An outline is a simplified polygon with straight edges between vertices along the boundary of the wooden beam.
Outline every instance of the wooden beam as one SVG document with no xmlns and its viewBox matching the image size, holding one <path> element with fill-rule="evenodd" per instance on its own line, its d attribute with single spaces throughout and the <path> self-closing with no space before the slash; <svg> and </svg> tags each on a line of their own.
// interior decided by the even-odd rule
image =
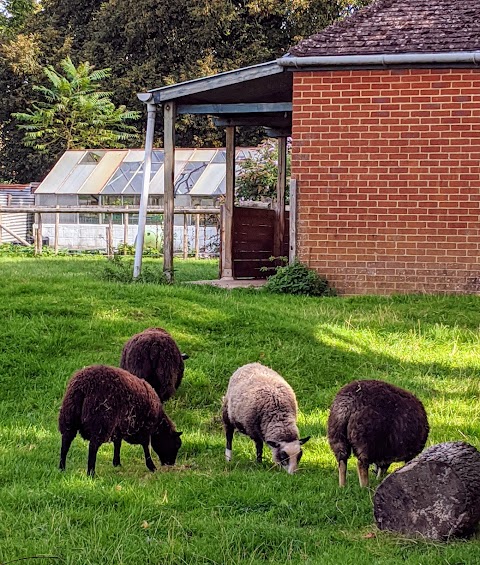
<svg viewBox="0 0 480 565">
<path fill-rule="evenodd" d="M 273 113 L 292 112 L 292 102 L 282 102 L 280 103 L 248 103 L 226 104 L 179 104 L 177 110 L 178 114 L 208 114 L 212 115 L 231 114 Z"/>
<path fill-rule="evenodd" d="M 135 214 L 139 212 L 139 207 L 130 205 L 120 206 L 35 206 L 24 205 L 20 206 L 0 206 L 0 213 L 58 213 L 98 213 L 107 214 L 111 213 L 118 214 L 124 214 L 131 213 Z M 187 207 L 176 207 L 174 213 L 182 214 L 186 213 L 191 214 L 201 214 L 220 213 L 219 207 L 203 207 L 199 208 Z M 149 206 L 147 210 L 147 214 L 158 214 L 164 213 L 165 209 L 163 206 Z"/>
<path fill-rule="evenodd" d="M 138 98 L 148 100 L 153 94 L 153 101 L 157 104 L 164 103 L 182 97 L 203 92 L 207 92 L 215 89 L 261 78 L 284 73 L 284 69 L 278 65 L 276 61 L 270 61 L 268 62 L 221 73 L 211 76 L 192 80 L 151 90 L 147 93 L 143 93 Z"/>
<path fill-rule="evenodd" d="M 232 240 L 233 238 L 233 213 L 235 190 L 235 126 L 228 126 L 226 129 L 226 190 L 223 219 L 223 223 L 222 268 L 221 278 L 226 279 L 233 279 L 233 274 Z"/>
<path fill-rule="evenodd" d="M 213 117 L 214 124 L 218 127 L 233 126 L 281 128 L 287 128 L 291 133 L 291 126 L 292 120 L 290 112 L 283 114 L 278 114 L 274 116 L 267 114 L 258 114 L 247 116 L 242 115 L 236 116 L 223 115 L 222 117 Z"/>
<path fill-rule="evenodd" d="M 3 230 L 5 231 L 11 236 L 17 240 L 23 245 L 30 247 L 32 245 L 20 236 L 16 234 L 4 225 L 0 223 L 0 231 Z"/>
<path fill-rule="evenodd" d="M 281 256 L 282 252 L 282 246 L 285 230 L 285 198 L 286 180 L 287 158 L 287 138 L 284 136 L 278 138 L 278 171 L 277 178 L 276 201 L 276 216 L 274 242 L 274 256 Z"/>
<path fill-rule="evenodd" d="M 175 128 L 176 106 L 174 102 L 168 102 L 163 106 L 164 116 L 164 206 L 165 210 L 164 215 L 164 262 L 163 269 L 168 282 L 173 282 L 174 273 L 173 268 L 174 238 L 174 184 L 175 162 Z"/>
<path fill-rule="evenodd" d="M 291 132 L 292 130 L 291 126 L 289 127 L 280 127 L 266 126 L 265 128 L 265 132 L 269 137 L 274 138 L 278 138 L 291 136 Z"/>
</svg>

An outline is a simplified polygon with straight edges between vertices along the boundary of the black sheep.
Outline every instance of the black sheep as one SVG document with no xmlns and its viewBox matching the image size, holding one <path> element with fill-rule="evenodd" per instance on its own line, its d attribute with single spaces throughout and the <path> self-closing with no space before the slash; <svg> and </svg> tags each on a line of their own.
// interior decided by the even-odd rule
<svg viewBox="0 0 480 565">
<path fill-rule="evenodd" d="M 409 461 L 422 451 L 428 437 L 429 427 L 425 410 L 421 402 L 410 392 L 385 382 L 376 380 L 358 380 L 345 385 L 336 395 L 331 406 L 327 426 L 328 440 L 338 462 L 340 486 L 345 486 L 347 461 L 352 451 L 358 460 L 357 470 L 361 487 L 368 486 L 368 469 L 370 464 L 375 465 L 379 477 L 384 475 L 392 462 Z"/>
<path fill-rule="evenodd" d="M 167 331 L 161 328 L 149 328 L 135 335 L 124 344 L 120 362 L 120 367 L 149 382 L 156 391 L 162 402 L 164 402 L 173 396 L 180 385 L 184 374 L 184 360 L 188 356 L 181 353 L 175 341 Z"/>
<path fill-rule="evenodd" d="M 59 429 L 62 436 L 62 442 L 59 469 L 65 470 L 66 457 L 72 442 L 78 431 L 84 439 L 89 440 L 88 464 L 87 473 L 94 476 L 97 452 L 102 444 L 110 441 L 114 443 L 113 466 L 120 466 L 120 452 L 122 438 L 129 443 L 142 445 L 148 469 L 153 472 L 156 468 L 150 454 L 150 442 L 162 464 L 174 465 L 181 444 L 180 433 L 176 431 L 173 423 L 165 413 L 157 394 L 148 383 L 122 369 L 103 365 L 95 365 L 83 369 L 75 373 L 68 384 L 59 415 Z"/>
</svg>

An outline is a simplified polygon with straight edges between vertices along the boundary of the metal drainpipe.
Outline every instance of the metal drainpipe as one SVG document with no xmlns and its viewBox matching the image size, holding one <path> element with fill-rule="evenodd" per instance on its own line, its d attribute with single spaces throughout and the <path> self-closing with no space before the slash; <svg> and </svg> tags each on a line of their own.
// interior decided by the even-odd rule
<svg viewBox="0 0 480 565">
<path fill-rule="evenodd" d="M 419 64 L 473 64 L 478 65 L 480 62 L 480 51 L 469 52 L 459 51 L 457 52 L 417 53 L 394 53 L 359 55 L 313 56 L 300 57 L 292 56 L 285 56 L 276 60 L 277 64 L 283 67 L 303 68 L 312 66 L 317 67 L 362 66 L 366 66 L 370 65 L 375 66 L 386 67 L 392 65 Z"/>
<path fill-rule="evenodd" d="M 145 154 L 142 191 L 140 203 L 138 222 L 138 229 L 136 241 L 134 265 L 133 278 L 137 279 L 141 272 L 144 238 L 145 232 L 150 180 L 155 121 L 156 115 L 156 105 L 150 102 L 151 99 L 147 102 L 147 125 L 145 143 Z"/>
</svg>

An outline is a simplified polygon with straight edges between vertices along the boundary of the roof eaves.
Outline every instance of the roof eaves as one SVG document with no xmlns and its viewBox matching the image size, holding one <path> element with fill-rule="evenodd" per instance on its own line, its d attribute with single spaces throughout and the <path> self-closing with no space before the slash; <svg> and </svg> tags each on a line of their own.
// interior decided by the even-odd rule
<svg viewBox="0 0 480 565">
<path fill-rule="evenodd" d="M 446 65 L 455 64 L 480 65 L 480 51 L 461 51 L 459 52 L 442 52 L 420 53 L 413 52 L 399 53 L 387 53 L 356 55 L 344 55 L 296 57 L 289 55 L 283 57 L 277 60 L 279 66 L 300 70 L 305 67 L 326 68 L 337 67 L 352 67 L 373 66 L 386 67 L 402 65 Z"/>
<path fill-rule="evenodd" d="M 214 89 L 249 81 L 255 79 L 282 73 L 284 72 L 283 67 L 279 66 L 276 60 L 268 62 L 224 72 L 215 75 L 209 76 L 149 90 L 147 93 L 139 93 L 138 96 L 141 101 L 145 102 L 162 103 L 190 95 L 209 91 Z"/>
</svg>

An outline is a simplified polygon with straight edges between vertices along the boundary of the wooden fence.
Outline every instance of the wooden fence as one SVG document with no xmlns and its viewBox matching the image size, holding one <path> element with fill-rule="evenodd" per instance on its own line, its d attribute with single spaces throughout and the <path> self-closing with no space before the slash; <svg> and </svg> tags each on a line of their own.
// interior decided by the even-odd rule
<svg viewBox="0 0 480 565">
<path fill-rule="evenodd" d="M 36 254 L 41 254 L 43 246 L 43 214 L 55 214 L 54 243 L 54 252 L 58 254 L 59 242 L 60 214 L 108 214 L 109 221 L 105 226 L 106 251 L 108 256 L 113 256 L 114 249 L 113 242 L 113 215 L 119 214 L 123 216 L 123 234 L 124 252 L 127 252 L 128 238 L 129 215 L 139 213 L 139 207 L 129 206 L 42 206 L 13 205 L 0 205 L 0 243 L 2 231 L 10 234 L 15 240 L 24 245 L 30 245 L 26 238 L 8 229 L 7 222 L 3 219 L 10 214 L 30 214 L 34 217 L 33 228 L 33 240 Z M 220 208 L 175 208 L 175 215 L 183 215 L 183 235 L 182 256 L 187 259 L 189 252 L 188 233 L 189 215 L 195 218 L 194 245 L 196 258 L 200 257 L 200 231 L 206 225 L 205 217 L 220 216 Z M 164 208 L 152 206 L 147 209 L 147 215 L 164 214 Z M 218 218 L 218 233 L 220 232 Z M 203 227 L 201 220 L 204 216 Z"/>
</svg>

